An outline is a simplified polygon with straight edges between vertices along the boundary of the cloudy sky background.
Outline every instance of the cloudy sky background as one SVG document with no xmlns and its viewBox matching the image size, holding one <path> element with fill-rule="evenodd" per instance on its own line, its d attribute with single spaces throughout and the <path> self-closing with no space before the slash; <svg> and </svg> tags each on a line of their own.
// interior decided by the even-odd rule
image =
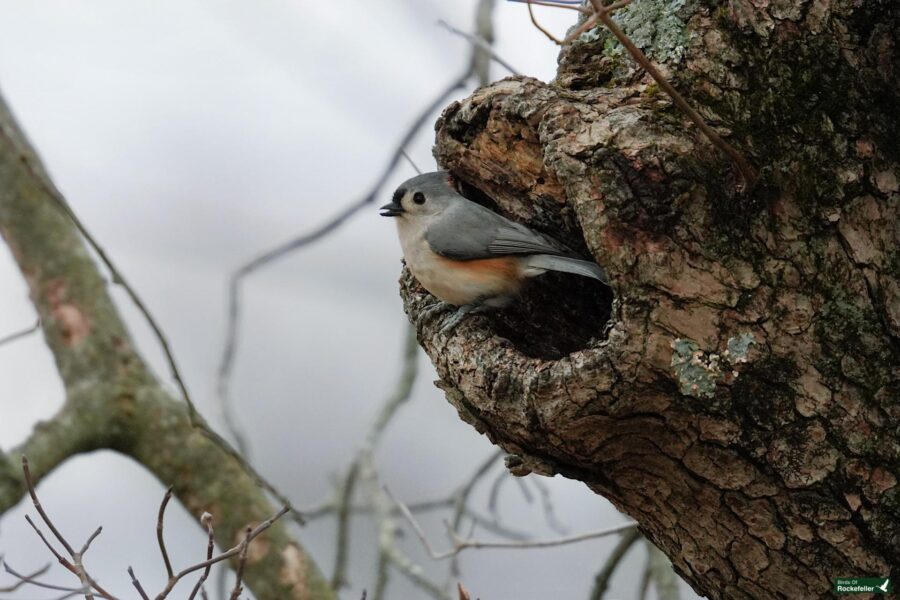
<svg viewBox="0 0 900 600">
<path fill-rule="evenodd" d="M 166 331 L 201 410 L 215 422 L 214 377 L 224 335 L 225 289 L 229 272 L 256 253 L 320 224 L 371 185 L 410 121 L 467 62 L 468 44 L 435 25 L 441 18 L 462 29 L 470 29 L 475 0 L 290 1 L 156 0 L 0 0 L 0 88 L 70 203 L 132 281 Z M 398 295 L 400 252 L 393 225 L 378 216 L 374 206 L 323 241 L 252 276 L 246 285 L 242 339 L 232 388 L 257 466 L 301 507 L 316 504 L 329 493 L 334 475 L 344 469 L 398 372 L 405 318 Z M 94 575 L 110 590 L 133 596 L 125 569 L 133 564 L 148 591 L 161 588 L 164 574 L 154 537 L 155 515 L 164 486 L 128 459 L 105 451 L 73 459 L 41 483 L 40 496 L 65 533 L 79 544 L 99 523 L 105 526 L 87 561 Z M 488 441 L 462 422 L 432 383 L 436 377 L 422 354 L 422 372 L 412 401 L 393 422 L 377 456 L 383 481 L 407 503 L 448 495 L 493 450 Z M 463 582 L 483 600 L 587 598 L 594 575 L 615 540 L 599 540 L 551 550 L 469 551 L 462 556 Z M 38 420 L 50 417 L 62 403 L 62 389 L 50 355 L 38 335 L 0 348 L 0 449 L 19 444 Z M 531 26 L 525 6 L 500 1 L 494 14 L 498 52 L 521 72 L 548 81 L 554 76 L 557 49 Z M 547 478 L 559 519 L 573 532 L 602 528 L 624 520 L 610 505 L 577 482 Z M 36 318 L 21 277 L 5 246 L 0 245 L 0 337 L 29 325 Z M 46 563 L 49 555 L 21 518 L 30 506 L 21 505 L 0 518 L 0 550 L 15 568 L 26 571 Z M 177 566 L 199 561 L 205 540 L 191 515 L 174 505 L 169 514 L 169 546 Z M 506 482 L 500 504 L 504 524 L 552 538 L 537 502 L 527 503 L 515 483 Z M 348 600 L 373 582 L 374 542 L 372 527 L 363 518 L 355 521 Z M 323 519 L 298 533 L 325 573 L 331 573 L 335 522 Z M 113 291 L 144 354 L 164 377 L 167 371 L 150 332 L 120 292 Z M 633 598 L 645 554 L 636 547 L 612 584 L 612 598 Z M 541 21 L 560 34 L 573 22 L 573 12 L 537 8 Z M 423 168 L 432 168 L 430 124 L 410 152 Z M 399 543 L 436 577 L 445 567 L 428 561 L 411 535 Z M 422 520 L 435 547 L 446 547 L 440 517 Z M 419 598 L 423 595 L 395 575 L 389 598 Z M 388 191 L 414 173 L 404 164 L 386 187 Z M 475 497 L 483 508 L 492 476 Z M 52 582 L 69 583 L 66 573 L 56 568 Z M 15 598 L 46 597 L 33 587 Z M 494 78 L 507 75 L 495 65 Z"/>
</svg>

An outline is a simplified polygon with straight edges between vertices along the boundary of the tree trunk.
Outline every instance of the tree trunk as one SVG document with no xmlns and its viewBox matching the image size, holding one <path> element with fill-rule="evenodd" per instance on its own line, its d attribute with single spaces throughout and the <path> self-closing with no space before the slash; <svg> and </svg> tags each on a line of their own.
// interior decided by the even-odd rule
<svg viewBox="0 0 900 600">
<path fill-rule="evenodd" d="M 510 465 L 518 473 L 562 474 L 586 483 L 640 523 L 641 530 L 670 557 L 677 571 L 700 593 L 713 598 L 814 598 L 828 595 L 832 577 L 900 575 L 900 239 L 900 76 L 900 4 L 892 1 L 812 0 L 636 1 L 615 18 L 713 127 L 754 164 L 761 176 L 754 186 L 743 186 L 731 163 L 678 111 L 605 30 L 591 30 L 561 53 L 558 78 L 550 85 L 526 77 L 502 80 L 447 108 L 437 127 L 437 160 L 455 173 L 473 198 L 491 198 L 499 210 L 592 255 L 611 275 L 613 294 L 577 277 L 543 275 L 509 310 L 466 319 L 451 334 L 440 333 L 440 320 L 430 314 L 419 320 L 419 338 L 438 370 L 441 386 L 462 417 L 511 454 Z M 406 272 L 401 283 L 406 310 L 414 321 L 434 300 Z"/>
</svg>

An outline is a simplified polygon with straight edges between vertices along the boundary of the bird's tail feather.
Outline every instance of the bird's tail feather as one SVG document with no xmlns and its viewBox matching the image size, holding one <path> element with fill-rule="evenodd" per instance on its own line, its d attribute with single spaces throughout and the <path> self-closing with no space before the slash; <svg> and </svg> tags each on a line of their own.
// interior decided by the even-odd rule
<svg viewBox="0 0 900 600">
<path fill-rule="evenodd" d="M 533 269 L 535 275 L 546 270 L 565 272 L 596 279 L 608 286 L 609 282 L 608 278 L 603 269 L 593 262 L 562 256 L 558 256 L 543 254 L 533 255 L 528 257 L 527 266 L 529 270 Z"/>
</svg>

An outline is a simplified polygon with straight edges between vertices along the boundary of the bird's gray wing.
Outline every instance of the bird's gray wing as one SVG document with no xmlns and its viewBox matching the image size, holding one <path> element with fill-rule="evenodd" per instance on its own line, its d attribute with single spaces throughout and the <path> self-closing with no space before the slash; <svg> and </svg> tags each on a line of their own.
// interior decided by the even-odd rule
<svg viewBox="0 0 900 600">
<path fill-rule="evenodd" d="M 459 260 L 483 259 L 509 255 L 544 254 L 559 255 L 571 254 L 565 247 L 555 241 L 473 202 L 467 201 L 449 208 L 428 227 L 425 238 L 433 251 L 443 257 Z"/>
</svg>

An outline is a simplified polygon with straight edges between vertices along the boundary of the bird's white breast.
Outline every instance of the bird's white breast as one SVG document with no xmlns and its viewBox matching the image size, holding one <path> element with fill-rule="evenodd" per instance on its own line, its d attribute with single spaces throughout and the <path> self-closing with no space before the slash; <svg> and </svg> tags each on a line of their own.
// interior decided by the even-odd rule
<svg viewBox="0 0 900 600">
<path fill-rule="evenodd" d="M 428 220 L 423 218 L 412 219 L 401 217 L 396 219 L 401 246 L 407 266 L 420 284 L 435 296 L 448 303 L 458 306 L 479 302 L 496 304 L 517 292 L 521 285 L 521 271 L 518 259 L 512 257 L 469 261 L 458 261 L 442 257 L 432 251 L 425 237 Z"/>
</svg>

